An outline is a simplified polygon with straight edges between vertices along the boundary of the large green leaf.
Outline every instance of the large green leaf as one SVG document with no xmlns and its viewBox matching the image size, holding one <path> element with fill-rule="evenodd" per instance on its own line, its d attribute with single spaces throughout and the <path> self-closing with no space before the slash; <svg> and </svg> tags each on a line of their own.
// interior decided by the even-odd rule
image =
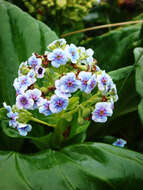
<svg viewBox="0 0 143 190">
<path fill-rule="evenodd" d="M 138 106 L 138 110 L 139 114 L 142 124 L 143 124 L 143 48 L 136 48 L 134 51 L 135 58 L 136 68 L 136 89 L 141 98 L 141 100 Z"/>
<path fill-rule="evenodd" d="M 111 72 L 109 72 L 110 75 L 116 84 L 117 88 L 117 92 L 118 92 L 119 99 L 115 105 L 114 115 L 112 118 L 112 119 L 119 116 L 127 114 L 131 112 L 133 112 L 137 110 L 138 105 L 139 101 L 139 97 L 136 91 L 135 82 L 135 66 L 133 65 L 134 66 L 129 66 L 121 68 Z"/>
<path fill-rule="evenodd" d="M 11 189 L 17 190 L 21 189 L 22 190 L 48 190 L 46 189 L 55 190 L 112 190 L 120 189 L 125 190 L 135 190 L 133 189 L 142 190 L 143 188 L 143 155 L 135 152 L 120 148 L 114 147 L 113 146 L 99 143 L 89 143 L 87 144 L 75 145 L 64 149 L 59 152 L 54 151 L 50 150 L 40 153 L 28 156 L 13 152 L 0 152 L 0 166 L 1 170 L 0 175 L 0 189 L 13 190 Z"/>
<path fill-rule="evenodd" d="M 38 21 L 37 21 L 26 13 L 21 10 L 17 7 L 9 3 L 2 0 L 0 0 L 0 56 L 0 102 L 1 104 L 4 100 L 5 101 L 9 104 L 11 104 L 15 103 L 15 92 L 12 85 L 14 79 L 17 75 L 18 66 L 22 61 L 26 61 L 29 56 L 34 52 L 40 53 L 44 53 L 45 50 L 47 45 L 51 42 L 57 38 L 56 34 L 48 27 L 44 24 Z"/>
</svg>

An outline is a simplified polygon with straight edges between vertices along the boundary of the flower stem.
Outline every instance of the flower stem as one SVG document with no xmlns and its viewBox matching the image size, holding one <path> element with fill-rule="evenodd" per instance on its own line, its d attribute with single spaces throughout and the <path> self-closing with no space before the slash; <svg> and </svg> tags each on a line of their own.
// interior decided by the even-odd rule
<svg viewBox="0 0 143 190">
<path fill-rule="evenodd" d="M 68 36 L 79 33 L 84 32 L 95 30 L 100 29 L 111 27 L 121 26 L 131 24 L 136 24 L 143 23 L 143 20 L 135 20 L 137 21 L 132 21 L 122 22 L 118 23 L 108 24 L 97 26 L 92 27 L 79 30 L 67 33 L 61 35 L 62 38 Z"/>
<path fill-rule="evenodd" d="M 37 123 L 38 123 L 51 127 L 55 128 L 57 126 L 53 124 L 50 124 L 48 123 L 33 117 L 31 117 L 31 121 L 33 121 Z"/>
</svg>

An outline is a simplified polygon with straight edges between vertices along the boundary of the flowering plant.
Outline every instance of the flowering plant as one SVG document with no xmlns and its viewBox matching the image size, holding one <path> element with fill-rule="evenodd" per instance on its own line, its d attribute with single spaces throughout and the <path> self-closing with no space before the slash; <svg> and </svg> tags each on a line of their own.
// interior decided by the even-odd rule
<svg viewBox="0 0 143 190">
<path fill-rule="evenodd" d="M 16 103 L 11 107 L 4 102 L 3 106 L 7 110 L 6 114 L 9 121 L 9 126 L 15 129 L 21 136 L 26 136 L 32 129 L 31 121 L 36 122 L 42 125 L 55 128 L 54 132 L 60 127 L 59 135 L 62 137 L 61 141 L 68 137 L 70 138 L 86 130 L 89 125 L 91 120 L 102 123 L 106 122 L 108 117 L 112 115 L 114 107 L 114 104 L 118 99 L 116 87 L 111 78 L 106 72 L 101 70 L 97 65 L 97 61 L 93 57 L 94 53 L 92 49 L 86 49 L 83 47 L 77 47 L 73 44 L 68 45 L 65 39 L 60 39 L 52 42 L 47 48 L 44 55 L 39 55 L 35 53 L 25 62 L 22 62 L 19 67 L 18 76 L 14 81 L 13 85 L 16 91 Z"/>
<path fill-rule="evenodd" d="M 95 109 L 99 108 L 101 103 L 106 103 L 105 106 L 108 110 L 108 116 L 111 112 L 110 107 L 106 106 L 111 102 L 113 110 L 113 104 L 117 97 L 114 91 L 108 89 L 106 84 L 102 84 L 99 76 L 102 74 L 109 79 L 104 71 L 101 71 L 93 58 L 92 51 L 82 48 L 76 47 L 77 53 L 75 57 L 67 50 L 74 48 L 74 46 L 59 42 L 52 45 L 53 49 L 48 48 L 44 55 L 40 56 L 46 48 L 46 45 L 57 39 L 57 35 L 41 22 L 37 21 L 10 3 L 0 0 L 0 18 L 1 22 L 0 37 L 1 44 L 0 59 L 0 107 L 4 102 L 4 108 L 0 108 L 0 166 L 1 170 L 0 175 L 0 189 L 12 189 L 16 190 L 35 189 L 50 190 L 87 189 L 89 190 L 94 189 L 100 190 L 107 189 L 142 189 L 143 185 L 143 162 L 142 150 L 142 131 L 140 121 L 137 112 L 137 107 L 142 123 L 143 121 L 143 93 L 142 89 L 143 83 L 142 77 L 143 67 L 143 48 L 137 48 L 134 50 L 135 56 L 134 60 L 131 51 L 141 43 L 141 25 L 124 27 L 113 31 L 98 37 L 85 47 L 95 48 L 96 56 L 102 68 L 107 70 L 115 83 L 117 84 L 119 100 L 116 104 L 116 109 L 111 121 L 105 123 L 98 123 L 91 118 L 97 119 Z M 53 96 L 61 97 L 67 100 L 62 111 L 57 107 L 53 109 L 54 100 Z M 71 87 L 71 81 L 68 87 L 64 85 L 67 78 L 74 81 L 76 85 Z M 117 146 L 131 148 L 139 152 L 131 151 Z M 19 67 L 19 63 L 27 59 L 27 61 Z M 57 52 L 60 56 L 66 54 L 63 58 L 59 56 L 54 57 Z M 94 79 L 93 85 L 89 86 L 91 79 Z M 98 122 L 106 119 L 98 117 Z M 52 110 L 58 110 L 58 113 L 52 113 Z M 87 78 L 87 82 L 83 83 L 85 78 Z M 32 52 L 38 52 L 38 54 L 34 53 L 31 57 Z M 82 143 L 85 139 L 87 133 L 86 142 Z M 123 139 L 127 140 L 127 145 Z"/>
</svg>

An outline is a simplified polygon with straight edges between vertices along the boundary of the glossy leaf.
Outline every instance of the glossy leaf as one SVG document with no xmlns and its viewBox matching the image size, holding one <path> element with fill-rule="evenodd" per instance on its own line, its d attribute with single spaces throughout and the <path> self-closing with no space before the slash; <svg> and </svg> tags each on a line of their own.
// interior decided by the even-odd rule
<svg viewBox="0 0 143 190">
<path fill-rule="evenodd" d="M 115 105 L 114 116 L 110 119 L 113 119 L 119 116 L 127 114 L 131 112 L 133 112 L 137 110 L 138 105 L 139 101 L 139 97 L 136 91 L 135 82 L 135 66 L 126 66 L 128 67 L 124 67 L 108 73 L 110 74 L 110 75 L 116 84 L 117 88 L 117 92 L 118 92 L 119 99 Z"/>
<path fill-rule="evenodd" d="M 42 53 L 46 50 L 46 46 L 51 42 L 57 38 L 56 34 L 48 27 L 44 24 L 38 21 L 37 21 L 26 13 L 21 10 L 17 7 L 9 3 L 2 0 L 0 0 L 0 21 L 1 25 L 0 30 L 0 50 L 1 48 L 0 55 L 0 104 L 4 101 L 8 102 L 7 103 L 12 105 L 15 101 L 15 92 L 13 88 L 13 82 L 14 78 L 16 78 L 19 64 L 23 61 L 26 61 L 28 57 L 32 55 L 33 52 Z"/>
<path fill-rule="evenodd" d="M 141 98 L 141 100 L 138 106 L 138 112 L 142 123 L 143 125 L 143 48 L 136 48 L 134 51 L 135 58 L 136 68 L 136 89 Z"/>
<path fill-rule="evenodd" d="M 1 181 L 0 186 L 1 189 L 11 190 L 12 189 L 18 190 L 39 189 L 45 190 L 49 189 L 54 190 L 75 190 L 79 189 L 86 190 L 112 190 L 119 189 L 126 190 L 128 189 L 133 190 L 135 189 L 142 190 L 143 186 L 143 155 L 126 149 L 114 147 L 113 146 L 99 143 L 90 143 L 84 144 L 71 146 L 64 149 L 59 152 L 54 151 L 50 150 L 40 153 L 28 156 L 17 153 L 11 152 L 0 152 L 0 169 L 1 167 L 0 177 Z"/>
</svg>

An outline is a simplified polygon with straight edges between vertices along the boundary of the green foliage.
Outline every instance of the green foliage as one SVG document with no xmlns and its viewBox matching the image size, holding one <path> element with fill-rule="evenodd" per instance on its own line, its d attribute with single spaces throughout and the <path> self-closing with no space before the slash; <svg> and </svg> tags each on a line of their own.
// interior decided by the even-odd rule
<svg viewBox="0 0 143 190">
<path fill-rule="evenodd" d="M 81 21 L 86 14 L 87 16 L 87 14 L 89 10 L 93 5 L 95 3 L 97 3 L 97 0 L 89 0 L 91 1 L 86 0 L 82 1 L 83 0 L 55 0 L 57 1 L 51 0 L 41 0 L 37 2 L 36 0 L 29 0 L 31 1 L 24 0 L 24 3 L 27 8 L 28 8 L 28 12 L 33 14 L 37 19 L 41 20 L 45 20 L 50 16 L 55 16 L 58 18 L 59 16 L 62 22 L 66 22 L 66 20 L 70 21 Z"/>
<path fill-rule="evenodd" d="M 95 51 L 95 56 L 98 62 L 101 69 L 104 69 L 109 72 L 129 65 L 133 65 L 134 64 L 134 60 L 133 51 L 134 48 L 142 45 L 142 37 L 143 33 L 142 26 L 141 24 L 135 24 L 137 25 L 132 25 L 119 28 L 106 33 L 105 34 L 95 38 L 93 38 L 89 41 L 85 42 L 84 45 L 91 48 Z"/>
<path fill-rule="evenodd" d="M 139 115 L 142 123 L 143 125 L 143 48 L 136 48 L 134 51 L 135 58 L 136 68 L 136 89 L 141 98 L 140 104 L 138 105 L 138 109 Z"/>
<path fill-rule="evenodd" d="M 58 152 L 50 150 L 44 151 L 44 152 L 28 156 L 12 152 L 0 152 L 0 160 L 1 158 L 0 166 L 1 170 L 0 175 L 1 180 L 0 187 L 9 190 L 14 189 L 16 190 L 20 188 L 22 190 L 35 189 L 39 189 L 46 190 L 48 187 L 52 190 L 66 190 L 75 189 L 90 190 L 94 189 L 101 190 L 110 190 L 121 189 L 125 190 L 129 189 L 132 190 L 136 189 L 141 190 L 143 186 L 143 159 L 141 154 L 104 144 L 98 143 L 88 143 L 90 144 L 85 144 L 70 146 Z"/>
<path fill-rule="evenodd" d="M 20 7 L 23 8 L 25 5 L 25 8 L 31 15 L 35 17 L 39 20 L 43 21 L 47 24 L 60 36 L 61 34 L 69 32 L 75 30 L 84 28 L 83 18 L 87 15 L 91 7 L 95 4 L 97 4 L 97 0 L 41 0 L 37 1 L 33 0 L 27 1 L 29 0 L 24 0 L 22 1 L 24 5 Z M 79 34 L 79 35 L 74 36 L 72 40 L 68 37 L 68 41 L 76 44 L 82 39 L 84 35 L 83 34 Z M 14 0 L 14 3 L 16 4 L 18 3 Z"/>
</svg>

